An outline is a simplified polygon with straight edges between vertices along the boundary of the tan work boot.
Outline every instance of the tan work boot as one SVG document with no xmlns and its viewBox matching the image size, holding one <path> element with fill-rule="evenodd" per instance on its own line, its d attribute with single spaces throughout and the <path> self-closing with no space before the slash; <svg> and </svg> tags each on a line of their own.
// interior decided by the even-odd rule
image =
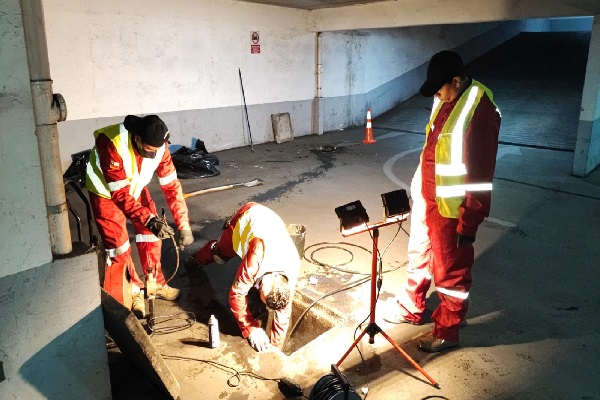
<svg viewBox="0 0 600 400">
<path fill-rule="evenodd" d="M 429 333 L 418 340 L 418 347 L 425 352 L 434 353 L 442 351 L 446 349 L 454 348 L 459 346 L 459 341 L 450 341 L 433 336 L 433 333 Z"/>
<path fill-rule="evenodd" d="M 139 319 L 143 319 L 145 316 L 145 303 L 144 298 L 142 292 L 133 295 L 132 311 L 135 316 Z"/>
<path fill-rule="evenodd" d="M 157 287 L 156 296 L 157 299 L 161 299 L 169 301 L 173 301 L 177 299 L 178 298 L 180 294 L 180 290 L 169 286 L 166 284 Z"/>
</svg>

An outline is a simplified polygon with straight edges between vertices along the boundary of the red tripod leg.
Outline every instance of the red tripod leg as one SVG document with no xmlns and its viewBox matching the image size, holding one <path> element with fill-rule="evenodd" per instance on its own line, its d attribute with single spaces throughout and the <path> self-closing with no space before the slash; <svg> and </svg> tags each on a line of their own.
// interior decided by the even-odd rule
<svg viewBox="0 0 600 400">
<path fill-rule="evenodd" d="M 349 348 L 336 365 L 337 366 L 338 366 L 342 363 L 352 350 L 358 343 L 367 332 L 369 328 L 367 326 L 359 336 Z"/>
</svg>

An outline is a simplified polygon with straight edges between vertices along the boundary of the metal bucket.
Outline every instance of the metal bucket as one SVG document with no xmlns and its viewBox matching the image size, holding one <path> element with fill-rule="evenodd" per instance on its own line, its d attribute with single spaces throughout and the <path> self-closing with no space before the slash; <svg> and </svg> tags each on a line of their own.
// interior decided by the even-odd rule
<svg viewBox="0 0 600 400">
<path fill-rule="evenodd" d="M 287 230 L 297 250 L 300 259 L 304 258 L 305 240 L 305 236 L 307 228 L 305 225 L 297 224 L 287 224 Z"/>
</svg>

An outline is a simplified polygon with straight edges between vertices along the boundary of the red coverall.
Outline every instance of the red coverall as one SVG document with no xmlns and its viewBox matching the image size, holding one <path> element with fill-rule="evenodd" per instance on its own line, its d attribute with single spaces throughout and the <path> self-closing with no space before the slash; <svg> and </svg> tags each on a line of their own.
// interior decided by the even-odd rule
<svg viewBox="0 0 600 400">
<path fill-rule="evenodd" d="M 299 272 L 300 263 L 297 251 L 287 231 L 284 223 L 278 218 L 277 224 L 271 224 L 270 229 L 279 230 L 281 239 L 289 238 L 289 243 L 285 239 L 284 246 L 285 259 L 277 263 L 278 270 L 274 270 L 272 265 L 263 262 L 267 256 L 267 252 L 273 252 L 280 249 L 274 249 L 274 246 L 280 247 L 282 243 L 271 243 L 268 238 L 253 237 L 248 243 L 248 249 L 242 258 L 229 294 L 229 304 L 244 338 L 248 337 L 253 330 L 261 327 L 261 321 L 256 319 L 250 311 L 248 300 L 248 293 L 250 289 L 259 283 L 261 278 L 268 272 L 279 272 L 287 277 L 290 287 L 290 299 L 292 299 Z M 235 227 L 240 217 L 252 207 L 265 207 L 253 202 L 246 204 L 241 208 L 228 220 L 223 229 L 223 233 L 218 241 L 210 241 L 194 255 L 197 264 L 206 265 L 214 262 L 211 252 L 212 245 L 216 243 L 218 253 L 227 260 L 236 256 L 232 239 Z M 283 345 L 289 325 L 292 308 L 292 301 L 290 301 L 285 309 L 275 311 L 270 334 L 270 343 L 278 348 Z M 261 220 L 253 221 L 252 225 L 261 224 Z"/>
<path fill-rule="evenodd" d="M 474 260 L 474 252 L 472 244 L 467 244 L 457 247 L 457 234 L 475 237 L 479 225 L 489 214 L 491 202 L 491 191 L 467 192 L 460 208 L 459 219 L 442 217 L 439 212 L 436 200 L 435 164 L 435 149 L 440 132 L 451 112 L 458 102 L 458 98 L 451 102 L 444 103 L 437 116 L 422 153 L 421 160 L 411 184 L 411 196 L 413 200 L 410 237 L 408 247 L 409 265 L 407 269 L 408 281 L 400 295 L 398 302 L 401 312 L 407 321 L 422 323 L 426 295 L 431 283 L 432 276 L 441 302 L 432 315 L 435 324 L 433 334 L 437 338 L 453 341 L 458 341 L 459 322 L 464 319 L 468 309 L 467 299 L 472 282 L 471 271 Z M 475 182 L 492 182 L 495 168 L 500 122 L 500 115 L 495 106 L 485 94 L 477 106 L 464 136 L 463 157 L 467 172 L 466 183 Z"/>
<path fill-rule="evenodd" d="M 143 289 L 144 285 L 137 274 L 131 256 L 131 250 L 129 246 L 129 237 L 126 226 L 126 219 L 131 220 L 136 236 L 136 243 L 144 275 L 155 270 L 157 284 L 164 284 L 165 280 L 161 266 L 161 241 L 146 228 L 145 224 L 151 215 L 158 216 L 155 205 L 147 188 L 144 187 L 138 200 L 129 194 L 130 186 L 125 186 L 111 193 L 111 199 L 106 199 L 89 191 L 89 197 L 96 224 L 105 249 L 115 249 L 122 248 L 124 252 L 110 258 L 111 262 L 126 263 L 133 284 Z M 122 160 L 114 145 L 107 136 L 100 134 L 96 140 L 95 146 L 98 152 L 100 163 L 104 178 L 107 183 L 121 181 L 127 179 Z M 179 230 L 190 229 L 188 212 L 179 180 L 176 178 L 161 187 L 176 224 Z M 159 178 L 166 177 L 175 172 L 175 168 L 167 145 L 166 149 L 156 171 Z M 134 149 L 135 158 L 139 171 L 141 168 L 142 158 Z"/>
</svg>

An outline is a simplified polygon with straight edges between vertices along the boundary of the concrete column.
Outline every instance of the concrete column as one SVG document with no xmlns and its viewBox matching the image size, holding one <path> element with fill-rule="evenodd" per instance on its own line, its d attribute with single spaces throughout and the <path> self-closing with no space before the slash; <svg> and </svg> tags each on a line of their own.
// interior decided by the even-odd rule
<svg viewBox="0 0 600 400">
<path fill-rule="evenodd" d="M 585 176 L 597 167 L 600 163 L 600 14 L 594 16 L 594 20 L 586 71 L 585 81 L 582 96 L 581 111 L 577 135 L 573 166 L 573 174 L 577 176 Z"/>
</svg>

